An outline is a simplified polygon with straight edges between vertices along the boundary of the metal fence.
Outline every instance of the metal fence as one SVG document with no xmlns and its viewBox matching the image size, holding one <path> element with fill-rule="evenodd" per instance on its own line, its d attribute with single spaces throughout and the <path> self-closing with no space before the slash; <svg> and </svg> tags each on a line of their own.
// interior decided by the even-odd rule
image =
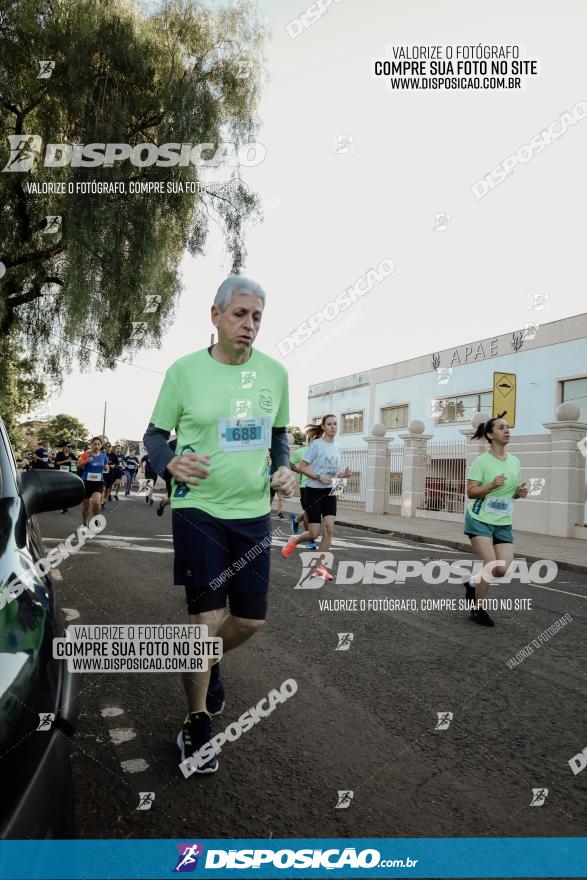
<svg viewBox="0 0 587 880">
<path fill-rule="evenodd" d="M 368 449 L 347 448 L 342 450 L 343 468 L 350 467 L 353 472 L 351 476 L 347 478 L 347 483 L 343 494 L 338 497 L 338 506 L 350 509 L 365 510 L 366 502 L 367 460 Z"/>
<path fill-rule="evenodd" d="M 432 443 L 428 442 L 426 457 L 425 492 L 418 501 L 418 508 L 428 510 L 443 511 L 450 513 L 463 513 L 465 505 L 466 461 L 466 440 L 461 440 L 440 441 Z"/>
<path fill-rule="evenodd" d="M 387 468 L 389 476 L 389 487 L 388 510 L 389 514 L 397 514 L 401 513 L 402 484 L 403 484 L 403 458 L 404 448 L 403 443 L 392 443 L 388 449 L 388 459 Z"/>
</svg>

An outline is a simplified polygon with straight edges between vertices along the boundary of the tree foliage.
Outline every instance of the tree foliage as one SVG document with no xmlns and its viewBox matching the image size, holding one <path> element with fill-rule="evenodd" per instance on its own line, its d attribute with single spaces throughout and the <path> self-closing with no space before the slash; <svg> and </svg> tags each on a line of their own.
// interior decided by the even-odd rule
<svg viewBox="0 0 587 880">
<path fill-rule="evenodd" d="M 50 447 L 54 449 L 60 445 L 63 441 L 69 441 L 74 449 L 81 449 L 86 447 L 88 443 L 89 435 L 88 429 L 75 417 L 65 414 L 58 414 L 49 421 L 45 427 L 41 428 L 38 432 L 38 440 L 43 446 Z"/>
<path fill-rule="evenodd" d="M 7 269 L 0 281 L 0 339 L 10 335 L 41 365 L 48 378 L 59 380 L 75 358 L 86 369 L 95 357 L 96 368 L 112 368 L 121 355 L 158 342 L 169 323 L 181 289 L 179 266 L 183 253 L 203 254 L 210 222 L 219 223 L 233 259 L 233 271 L 239 272 L 244 262 L 243 226 L 258 209 L 257 198 L 241 182 L 235 165 L 233 186 L 220 192 L 207 186 L 210 169 L 190 164 L 185 167 L 134 166 L 130 161 L 115 162 L 112 168 L 45 167 L 42 158 L 47 144 L 169 143 L 218 144 L 229 141 L 239 145 L 256 140 L 255 110 L 258 98 L 262 44 L 265 37 L 248 6 L 209 10 L 198 0 L 165 0 L 155 14 L 147 17 L 135 0 L 3 0 L 0 12 L 0 161 L 3 168 L 10 159 L 8 135 L 39 135 L 43 144 L 29 172 L 0 172 L 0 260 Z M 203 187 L 199 194 L 183 193 L 107 195 L 67 192 L 68 184 L 91 181 L 128 182 L 193 182 Z M 32 194 L 28 190 L 31 184 L 65 183 L 66 194 Z M 55 62 L 50 78 L 39 78 L 41 59 Z M 147 296 L 160 296 L 156 311 L 144 313 Z M 0 386 L 12 368 L 4 357 L 0 359 Z M 61 216 L 61 225 L 51 233 L 47 216 Z M 145 322 L 141 334 L 133 339 L 133 322 Z"/>
<path fill-rule="evenodd" d="M 26 446 L 26 438 L 17 421 L 17 414 L 29 412 L 34 406 L 37 401 L 45 396 L 45 385 L 36 372 L 33 359 L 19 354 L 17 343 L 9 337 L 0 338 L 0 416 L 4 421 L 14 446 L 22 447 Z"/>
<path fill-rule="evenodd" d="M 292 434 L 294 441 L 296 445 L 306 445 L 307 441 L 305 435 L 300 427 L 292 425 L 287 425 L 287 432 Z"/>
</svg>

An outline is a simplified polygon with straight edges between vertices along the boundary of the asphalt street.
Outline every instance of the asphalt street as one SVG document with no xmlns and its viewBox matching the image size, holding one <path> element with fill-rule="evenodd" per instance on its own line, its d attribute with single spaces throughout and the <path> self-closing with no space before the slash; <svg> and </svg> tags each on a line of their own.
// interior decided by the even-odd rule
<svg viewBox="0 0 587 880">
<path fill-rule="evenodd" d="M 333 583 L 308 588 L 299 552 L 284 561 L 280 551 L 289 533 L 289 521 L 274 518 L 269 618 L 264 632 L 224 658 L 222 669 L 227 702 L 224 714 L 212 720 L 217 733 L 289 678 L 297 681 L 298 691 L 237 740 L 223 746 L 218 774 L 185 779 L 179 771 L 176 738 L 187 708 L 178 673 L 83 673 L 78 728 L 71 745 L 77 838 L 399 837 L 583 836 L 587 818 L 587 770 L 575 775 L 567 762 L 587 745 L 585 627 L 587 612 L 587 576 L 561 571 L 554 582 L 540 586 L 513 584 L 492 587 L 492 598 L 530 600 L 530 608 L 491 610 L 497 626 L 485 629 L 470 621 L 466 610 L 422 610 L 422 599 L 464 599 L 462 586 L 409 580 L 405 584 Z M 183 589 L 173 586 L 170 509 L 161 517 L 138 496 L 107 505 L 107 528 L 59 567 L 56 597 L 71 623 L 120 624 L 187 622 Z M 343 563 L 464 559 L 466 553 L 337 526 L 333 548 L 335 569 Z M 79 509 L 39 516 L 46 551 L 73 532 L 81 521 Z M 507 662 L 566 613 L 573 620 L 516 666 Z M 416 600 L 417 610 L 358 610 L 361 600 Z M 138 811 L 140 792 L 154 792 L 151 809 Z M 357 606 L 333 610 L 335 600 L 357 600 Z M 341 806 L 338 792 L 352 792 Z"/>
</svg>

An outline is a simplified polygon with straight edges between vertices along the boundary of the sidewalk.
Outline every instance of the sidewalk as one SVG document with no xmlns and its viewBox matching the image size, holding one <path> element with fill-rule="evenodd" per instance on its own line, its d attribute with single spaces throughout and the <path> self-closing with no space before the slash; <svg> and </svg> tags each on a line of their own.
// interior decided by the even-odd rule
<svg viewBox="0 0 587 880">
<path fill-rule="evenodd" d="M 424 543 L 432 543 L 464 551 L 471 552 L 471 546 L 460 522 L 445 521 L 418 517 L 403 517 L 399 515 L 377 515 L 338 506 L 337 524 L 354 528 L 367 530 Z M 542 559 L 548 559 L 556 562 L 560 569 L 587 573 L 587 541 L 580 539 L 563 538 L 526 532 L 515 531 L 515 557 L 525 557 L 529 563 Z M 300 513 L 299 499 L 293 501 L 284 499 L 284 511 Z"/>
</svg>

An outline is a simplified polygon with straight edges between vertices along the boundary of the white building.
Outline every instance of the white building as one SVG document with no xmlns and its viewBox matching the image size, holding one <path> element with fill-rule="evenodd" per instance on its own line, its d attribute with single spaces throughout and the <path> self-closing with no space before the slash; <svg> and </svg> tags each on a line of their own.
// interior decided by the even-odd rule
<svg viewBox="0 0 587 880">
<path fill-rule="evenodd" d="M 587 422 L 587 313 L 486 339 L 463 343 L 456 348 L 430 353 L 401 362 L 309 386 L 308 421 L 313 422 L 332 412 L 339 422 L 338 443 L 345 448 L 366 448 L 363 438 L 375 423 L 382 422 L 388 429 L 388 437 L 405 432 L 411 419 L 424 421 L 426 434 L 432 434 L 437 441 L 462 439 L 461 430 L 470 428 L 471 418 L 476 411 L 492 414 L 494 373 L 515 374 L 517 393 L 514 433 L 529 435 L 545 433 L 544 423 L 552 421 L 557 407 L 561 402 L 572 401 L 580 407 L 579 421 Z"/>
</svg>

